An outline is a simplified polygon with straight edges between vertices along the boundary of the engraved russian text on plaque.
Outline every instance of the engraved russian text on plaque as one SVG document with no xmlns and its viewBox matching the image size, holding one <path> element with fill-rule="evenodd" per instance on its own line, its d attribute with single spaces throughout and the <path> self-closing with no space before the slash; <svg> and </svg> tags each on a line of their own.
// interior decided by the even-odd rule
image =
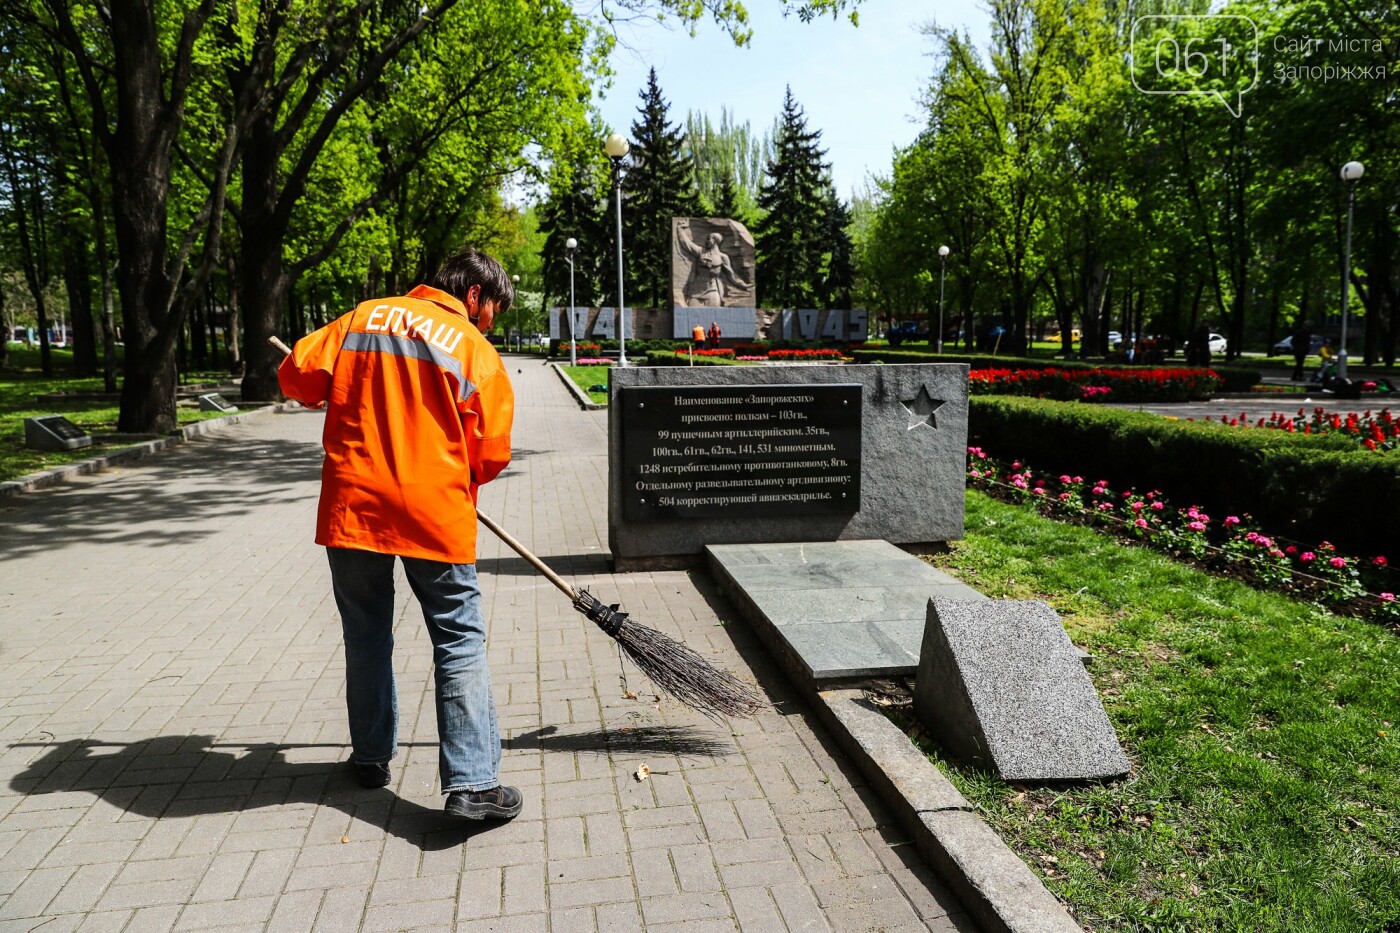
<svg viewBox="0 0 1400 933">
<path fill-rule="evenodd" d="M 624 514 L 628 520 L 851 514 L 859 511 L 861 463 L 861 384 L 807 384 L 803 385 L 628 387 L 618 390 L 622 422 Z"/>
</svg>

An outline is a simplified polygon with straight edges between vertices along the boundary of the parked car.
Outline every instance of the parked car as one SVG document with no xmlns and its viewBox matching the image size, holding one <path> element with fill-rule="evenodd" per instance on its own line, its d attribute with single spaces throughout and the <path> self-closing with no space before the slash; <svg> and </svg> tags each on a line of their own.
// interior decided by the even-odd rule
<svg viewBox="0 0 1400 933">
<path fill-rule="evenodd" d="M 886 332 L 885 337 L 890 347 L 896 347 L 907 341 L 927 341 L 929 337 L 929 330 L 926 323 L 911 321 L 906 321 L 895 325 Z"/>
<path fill-rule="evenodd" d="M 1224 336 L 1216 333 L 1209 333 L 1207 344 L 1209 351 L 1212 355 L 1224 354 L 1227 350 L 1228 342 Z M 1183 350 L 1187 350 L 1191 344 L 1189 340 L 1183 343 Z"/>
<path fill-rule="evenodd" d="M 1288 335 L 1273 345 L 1270 355 L 1278 355 L 1293 356 L 1293 335 Z M 1321 334 L 1311 334 L 1309 341 L 1309 355 L 1316 355 L 1327 338 Z"/>
</svg>

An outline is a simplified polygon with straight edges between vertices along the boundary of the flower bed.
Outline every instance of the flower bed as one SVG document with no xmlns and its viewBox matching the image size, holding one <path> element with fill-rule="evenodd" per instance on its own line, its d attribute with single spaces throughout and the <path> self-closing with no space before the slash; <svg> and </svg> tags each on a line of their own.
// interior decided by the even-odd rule
<svg viewBox="0 0 1400 933">
<path fill-rule="evenodd" d="M 597 358 L 579 357 L 576 361 L 576 365 L 583 366 L 606 366 L 613 365 L 614 360 L 606 358 Z"/>
<path fill-rule="evenodd" d="M 1249 515 L 1227 515 L 1217 520 L 1196 505 L 1180 509 L 1169 504 L 1158 491 L 1113 490 L 1105 480 L 1088 482 L 1080 475 L 1039 476 L 1019 459 L 1008 467 L 990 458 L 980 447 L 968 447 L 968 484 L 1002 500 L 1030 504 L 1048 516 L 1093 526 L 1126 540 L 1136 541 L 1212 571 L 1235 577 L 1260 589 L 1283 590 L 1336 612 L 1400 625 L 1400 604 L 1395 594 L 1400 588 L 1383 554 L 1364 559 L 1341 554 L 1326 540 L 1314 546 L 1284 542 L 1255 528 Z"/>
<path fill-rule="evenodd" d="M 599 343 L 579 342 L 576 347 L 576 353 L 587 353 L 596 354 L 602 351 Z M 566 342 L 561 342 L 559 346 L 560 352 L 565 353 L 570 352 L 570 345 Z"/>
<path fill-rule="evenodd" d="M 1139 402 L 1144 401 L 1184 401 L 1207 398 L 1220 389 L 1221 378 L 1212 370 L 1172 368 L 1137 369 L 1093 369 L 1048 367 L 1013 369 L 990 368 L 973 370 L 969 373 L 969 391 L 975 395 L 1020 395 L 1062 400 Z"/>
<path fill-rule="evenodd" d="M 1296 415 L 1288 416 L 1275 412 L 1267 418 L 1259 418 L 1253 422 L 1253 427 L 1310 435 L 1320 435 L 1338 433 L 1354 438 L 1366 449 L 1379 452 L 1385 452 L 1400 446 L 1400 421 L 1385 408 L 1375 415 L 1369 410 L 1360 415 L 1349 413 L 1345 416 L 1327 413 L 1323 408 L 1318 407 L 1308 416 L 1303 408 L 1299 408 Z M 1221 415 L 1221 422 L 1231 425 L 1250 426 L 1251 422 L 1243 411 L 1237 419 Z"/>
<path fill-rule="evenodd" d="M 767 358 L 774 361 L 788 360 L 797 361 L 840 361 L 845 358 L 838 349 L 776 349 L 768 351 Z"/>
</svg>

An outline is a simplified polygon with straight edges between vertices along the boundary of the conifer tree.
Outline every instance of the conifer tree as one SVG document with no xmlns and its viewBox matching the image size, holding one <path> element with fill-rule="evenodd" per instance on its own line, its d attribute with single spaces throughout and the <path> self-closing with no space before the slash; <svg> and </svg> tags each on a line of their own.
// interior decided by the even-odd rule
<svg viewBox="0 0 1400 933">
<path fill-rule="evenodd" d="M 640 95 L 639 119 L 631 125 L 630 167 L 624 173 L 622 184 L 624 194 L 623 211 L 625 258 L 628 268 L 627 283 L 629 304 L 638 307 L 669 307 L 671 295 L 671 219 L 678 216 L 694 216 L 701 209 L 689 166 L 682 153 L 683 132 L 667 120 L 668 104 L 661 95 L 654 67 L 649 73 L 647 87 Z"/>
<path fill-rule="evenodd" d="M 851 213 L 838 196 L 832 183 L 829 179 L 825 185 L 824 200 L 823 235 L 826 242 L 826 248 L 819 290 L 819 295 L 824 307 L 848 309 L 852 306 L 851 294 L 855 279 L 854 251 L 849 230 L 851 223 Z"/>
<path fill-rule="evenodd" d="M 545 304 L 568 305 L 570 290 L 570 271 L 566 256 L 565 242 L 572 236 L 579 242 L 574 255 L 574 297 L 578 307 L 589 307 L 597 304 L 600 294 L 600 282 L 615 247 L 613 230 L 607 213 L 609 186 L 599 182 L 595 167 L 578 161 L 570 174 L 561 173 L 554 178 L 547 198 L 540 211 L 540 231 L 546 236 L 542 259 Z"/>
<path fill-rule="evenodd" d="M 820 132 L 807 129 L 805 115 L 788 87 L 775 141 L 775 156 L 769 163 L 758 201 L 764 215 L 755 226 L 758 302 L 766 307 L 812 307 L 823 293 L 823 264 L 827 252 L 828 164 L 823 161 L 825 151 L 819 147 Z"/>
<path fill-rule="evenodd" d="M 746 223 L 741 205 L 738 202 L 738 193 L 731 173 L 725 172 L 720 178 L 716 188 L 710 214 L 715 217 L 735 219 Z"/>
</svg>

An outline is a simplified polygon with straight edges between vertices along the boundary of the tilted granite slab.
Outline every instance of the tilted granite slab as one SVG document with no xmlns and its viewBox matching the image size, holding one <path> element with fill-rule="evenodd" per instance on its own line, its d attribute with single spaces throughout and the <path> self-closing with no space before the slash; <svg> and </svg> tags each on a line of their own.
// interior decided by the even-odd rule
<svg viewBox="0 0 1400 933">
<path fill-rule="evenodd" d="M 732 602 L 740 609 L 797 680 L 811 684 L 856 678 L 912 675 L 917 668 L 929 598 L 936 595 L 959 599 L 986 599 L 980 593 L 884 540 L 861 540 L 811 543 L 710 545 L 705 549 L 710 568 Z"/>
<path fill-rule="evenodd" d="M 1131 769 L 1093 684 L 1054 609 L 1041 601 L 934 599 L 928 601 L 926 632 L 920 655 L 914 695 L 915 714 L 946 749 L 962 762 L 994 771 L 1005 781 L 1081 781 L 1109 779 L 1126 774 Z"/>
</svg>

